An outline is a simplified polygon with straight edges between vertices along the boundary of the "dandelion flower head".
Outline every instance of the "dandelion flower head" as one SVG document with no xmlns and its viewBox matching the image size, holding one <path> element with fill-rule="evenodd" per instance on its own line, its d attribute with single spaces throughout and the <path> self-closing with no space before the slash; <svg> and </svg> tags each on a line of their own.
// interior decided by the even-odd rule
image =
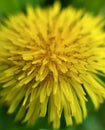
<svg viewBox="0 0 105 130">
<path fill-rule="evenodd" d="M 16 116 L 16 120 L 21 120 L 30 124 L 34 124 L 38 118 L 48 116 L 48 120 L 52 125 L 55 129 L 60 127 L 61 114 L 64 113 L 65 123 L 66 121 L 67 126 L 73 124 L 73 118 L 77 124 L 81 123 L 83 119 L 87 116 L 87 112 L 86 103 L 88 101 L 87 94 L 91 99 L 96 109 L 99 107 L 100 103 L 102 103 L 105 97 L 105 83 L 97 76 L 101 75 L 105 76 L 105 33 L 102 29 L 103 23 L 100 16 L 95 17 L 87 13 L 82 10 L 77 10 L 72 7 L 69 7 L 62 10 L 60 8 L 60 4 L 55 3 L 53 7 L 43 8 L 38 7 L 34 9 L 29 6 L 26 14 L 22 13 L 15 15 L 11 16 L 0 25 L 0 82 L 1 90 L 0 95 L 2 100 L 9 106 L 8 113 L 13 113 L 18 107 L 18 112 Z"/>
</svg>

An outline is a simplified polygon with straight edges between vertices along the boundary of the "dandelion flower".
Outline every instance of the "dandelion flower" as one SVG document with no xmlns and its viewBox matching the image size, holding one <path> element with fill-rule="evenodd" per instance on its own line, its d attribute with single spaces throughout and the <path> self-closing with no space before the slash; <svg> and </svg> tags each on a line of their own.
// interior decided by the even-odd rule
<svg viewBox="0 0 105 130">
<path fill-rule="evenodd" d="M 77 10 L 71 7 L 66 8 L 62 10 L 60 8 L 60 4 L 55 3 L 53 7 L 43 8 L 38 7 L 34 9 L 29 6 L 26 14 L 22 13 L 13 16 L 9 16 L 8 20 L 5 20 L 3 24 L 0 25 L 0 74 L 1 94 L 0 92 L 1 100 L 4 101 L 9 106 L 8 113 L 12 113 L 18 108 L 18 112 L 16 116 L 16 120 L 21 120 L 29 124 L 33 124 L 38 118 L 48 116 L 48 120 L 50 124 L 51 122 L 54 129 L 61 127 L 60 126 L 60 122 L 61 114 L 64 113 L 64 117 L 67 125 L 72 125 L 74 119 L 78 125 L 86 117 L 87 113 L 86 103 L 88 99 L 87 100 L 87 95 L 89 95 L 96 109 L 99 107 L 100 103 L 102 103 L 105 97 L 105 83 L 99 78 L 99 74 L 105 76 L 105 33 L 102 29 L 103 26 L 102 19 L 100 16 L 95 17 L 87 13 L 82 10 Z"/>
</svg>

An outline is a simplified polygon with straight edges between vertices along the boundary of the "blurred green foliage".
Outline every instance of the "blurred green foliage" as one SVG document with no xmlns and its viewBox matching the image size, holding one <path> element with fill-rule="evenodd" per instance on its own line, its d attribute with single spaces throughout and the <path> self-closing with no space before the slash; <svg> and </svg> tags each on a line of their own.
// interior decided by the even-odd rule
<svg viewBox="0 0 105 130">
<path fill-rule="evenodd" d="M 65 124 L 63 119 L 61 122 L 61 129 L 64 130 L 64 129 L 67 130 L 105 130 L 105 103 L 102 105 L 101 105 L 100 109 L 96 112 L 97 111 L 93 111 L 93 107 L 90 101 L 88 104 L 88 116 L 81 125 L 74 125 L 70 127 L 66 128 L 65 129 Z M 7 108 L 3 106 L 1 107 L 0 108 L 0 130 L 50 130 L 49 126 L 48 128 L 47 118 L 43 118 L 39 119 L 35 125 L 31 127 L 24 124 L 19 123 L 15 122 L 14 121 L 14 114 L 10 115 L 7 114 Z M 26 5 L 30 4 L 33 6 L 38 6 L 36 5 L 45 6 L 50 5 L 54 3 L 54 0 L 0 0 L 0 20 L 7 16 L 11 14 L 17 13 L 20 11 L 24 11 Z M 71 5 L 75 7 L 76 8 L 82 8 L 88 11 L 93 13 L 94 14 L 103 14 L 105 17 L 105 0 L 68 0 L 61 0 L 62 6 L 65 7 Z"/>
<path fill-rule="evenodd" d="M 4 15 L 5 13 L 5 15 L 18 12 L 19 11 L 24 9 L 27 4 L 31 4 L 33 6 L 41 5 L 44 6 L 49 5 L 55 3 L 53 2 L 57 0 L 0 0 L 0 15 Z M 72 5 L 77 8 L 83 8 L 87 10 L 95 13 L 99 13 L 100 11 L 104 11 L 105 9 L 105 0 L 87 0 L 89 1 L 83 0 L 59 0 L 62 4 L 64 6 Z"/>
</svg>

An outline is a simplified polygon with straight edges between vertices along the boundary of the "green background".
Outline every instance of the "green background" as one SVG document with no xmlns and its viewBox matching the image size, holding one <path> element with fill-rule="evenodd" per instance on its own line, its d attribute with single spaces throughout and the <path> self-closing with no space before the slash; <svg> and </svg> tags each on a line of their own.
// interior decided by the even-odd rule
<svg viewBox="0 0 105 130">
<path fill-rule="evenodd" d="M 90 100 L 87 105 L 88 109 L 88 115 L 81 125 L 76 125 L 74 124 L 73 126 L 66 128 L 65 123 L 63 118 L 62 117 L 61 124 L 61 128 L 59 129 L 66 130 L 105 130 L 105 103 L 101 105 L 99 110 L 98 111 L 94 111 L 93 105 Z M 47 122 L 47 118 L 42 118 L 38 120 L 34 126 L 26 126 L 26 124 L 22 124 L 18 122 L 14 122 L 14 120 L 15 114 L 9 115 L 7 114 L 7 110 L 8 108 L 4 106 L 0 106 L 0 130 L 50 130 L 50 129 Z M 26 5 L 30 4 L 34 7 L 38 5 L 43 6 L 41 7 L 51 5 L 54 3 L 54 0 L 0 0 L 0 21 L 1 21 L 6 17 L 12 14 L 15 14 L 19 12 L 20 11 L 25 11 L 25 9 Z M 95 15 L 100 14 L 102 14 L 105 18 L 105 0 L 61 0 L 62 6 L 63 7 L 65 7 L 71 5 L 75 7 L 76 8 L 82 8 L 91 13 Z"/>
</svg>

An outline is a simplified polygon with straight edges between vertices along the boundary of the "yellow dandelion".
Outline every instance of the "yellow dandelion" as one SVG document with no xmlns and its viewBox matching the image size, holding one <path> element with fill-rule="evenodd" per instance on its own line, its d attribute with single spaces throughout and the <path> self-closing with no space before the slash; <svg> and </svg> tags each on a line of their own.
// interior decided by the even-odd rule
<svg viewBox="0 0 105 130">
<path fill-rule="evenodd" d="M 33 124 L 40 117 L 44 117 L 48 114 L 48 120 L 52 125 L 55 129 L 60 127 L 60 119 L 63 111 L 65 119 L 67 126 L 72 124 L 72 119 L 75 119 L 76 123 L 81 123 L 84 118 L 86 117 L 87 113 L 86 103 L 87 99 L 87 95 L 89 95 L 96 109 L 98 108 L 100 103 L 102 103 L 105 96 L 105 83 L 97 76 L 101 75 L 105 76 L 105 32 L 102 30 L 103 24 L 101 21 L 101 17 L 94 17 L 87 13 L 82 10 L 75 10 L 74 8 L 70 7 L 60 10 L 60 3 L 55 3 L 53 7 L 44 8 L 44 9 L 37 7 L 35 10 L 30 7 L 27 8 L 27 14 L 21 13 L 13 16 L 9 16 L 8 20 L 5 20 L 3 24 L 0 25 L 0 68 L 1 100 L 6 102 L 9 107 L 8 113 L 12 113 L 18 108 L 18 112 L 15 120 L 23 120 L 23 122 L 27 122 L 29 124 Z"/>
</svg>

